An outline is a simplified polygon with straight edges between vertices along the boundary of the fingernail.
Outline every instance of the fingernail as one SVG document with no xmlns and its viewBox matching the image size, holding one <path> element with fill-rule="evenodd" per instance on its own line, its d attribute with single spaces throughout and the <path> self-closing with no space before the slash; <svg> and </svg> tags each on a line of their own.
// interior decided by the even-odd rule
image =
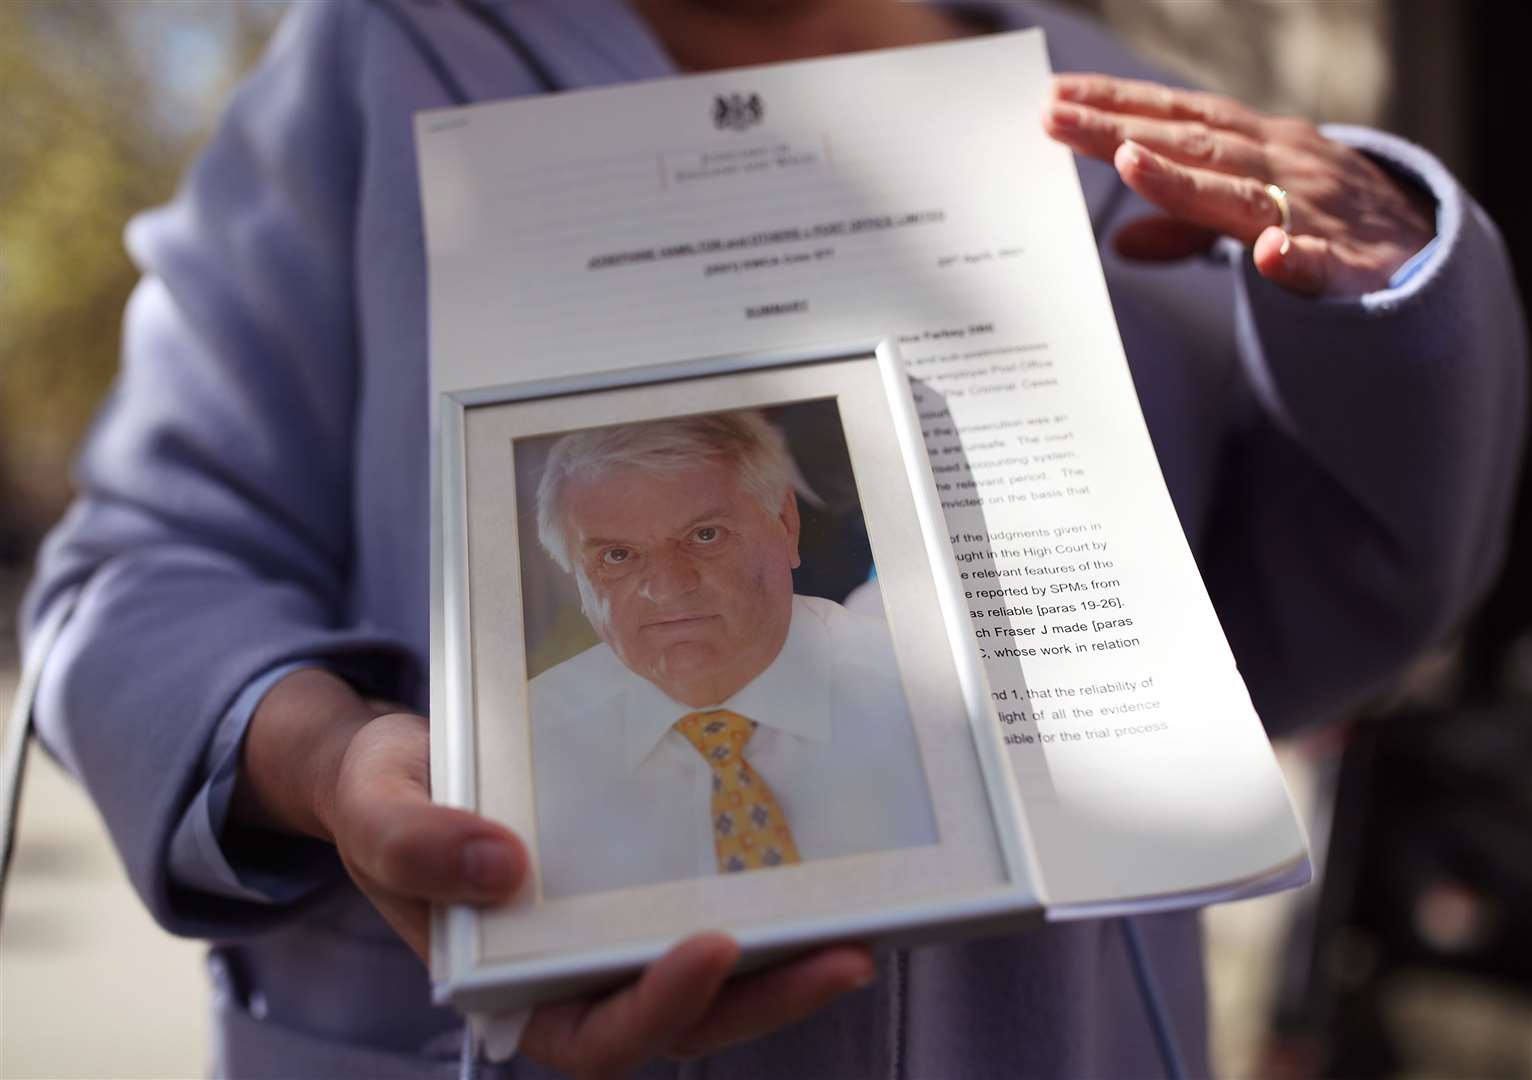
<svg viewBox="0 0 1532 1080">
<path fill-rule="evenodd" d="M 1075 128 L 1080 125 L 1082 117 L 1082 111 L 1074 106 L 1059 103 L 1055 103 L 1050 109 L 1050 118 L 1054 125 L 1061 128 Z"/>
<path fill-rule="evenodd" d="M 514 861 L 504 844 L 488 839 L 472 840 L 462 848 L 461 863 L 463 879 L 474 888 L 489 893 L 503 893 L 512 885 L 514 871 Z"/>
<path fill-rule="evenodd" d="M 1082 95 L 1082 89 L 1077 83 L 1061 79 L 1055 83 L 1057 93 L 1059 97 L 1069 100 L 1078 100 Z"/>
<path fill-rule="evenodd" d="M 1120 151 L 1124 154 L 1131 165 L 1141 169 L 1147 169 L 1150 165 L 1150 160 L 1139 145 L 1130 139 L 1125 139 L 1120 146 Z"/>
</svg>

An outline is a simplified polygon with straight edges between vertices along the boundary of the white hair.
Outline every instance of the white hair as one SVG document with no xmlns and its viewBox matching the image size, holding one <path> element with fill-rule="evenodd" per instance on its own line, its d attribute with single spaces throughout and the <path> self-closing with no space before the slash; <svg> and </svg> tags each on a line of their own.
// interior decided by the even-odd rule
<svg viewBox="0 0 1532 1080">
<path fill-rule="evenodd" d="M 741 410 L 586 430 L 563 435 L 551 447 L 538 487 L 536 502 L 539 542 L 565 572 L 576 572 L 569 546 L 562 504 L 564 490 L 571 480 L 592 478 L 614 468 L 630 467 L 668 476 L 715 461 L 732 465 L 745 491 L 775 517 L 799 475 L 781 432 L 757 410 Z"/>
</svg>

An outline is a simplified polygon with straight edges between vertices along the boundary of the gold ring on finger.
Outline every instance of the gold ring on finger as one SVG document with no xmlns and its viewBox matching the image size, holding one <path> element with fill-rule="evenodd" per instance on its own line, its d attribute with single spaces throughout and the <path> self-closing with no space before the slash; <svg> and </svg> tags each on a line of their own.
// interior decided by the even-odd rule
<svg viewBox="0 0 1532 1080">
<path fill-rule="evenodd" d="M 1264 190 L 1271 200 L 1279 214 L 1280 219 L 1279 223 L 1284 232 L 1290 231 L 1292 222 L 1291 213 L 1287 192 L 1281 187 L 1275 184 L 1267 183 Z"/>
<path fill-rule="evenodd" d="M 1274 205 L 1279 215 L 1280 220 L 1279 224 L 1285 235 L 1280 250 L 1281 255 L 1286 255 L 1290 249 L 1291 243 L 1290 235 L 1292 222 L 1291 211 L 1287 192 L 1281 187 L 1275 184 L 1269 183 L 1264 186 L 1265 192 Z"/>
</svg>

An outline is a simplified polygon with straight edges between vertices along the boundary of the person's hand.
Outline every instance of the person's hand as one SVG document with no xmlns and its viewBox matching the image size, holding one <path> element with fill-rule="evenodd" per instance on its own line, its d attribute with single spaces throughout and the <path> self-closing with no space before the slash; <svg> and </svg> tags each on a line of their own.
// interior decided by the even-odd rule
<svg viewBox="0 0 1532 1080">
<path fill-rule="evenodd" d="M 527 851 L 512 831 L 476 815 L 430 801 L 428 721 L 384 703 L 366 701 L 330 673 L 312 668 L 287 675 L 262 699 L 247 733 L 231 816 L 237 824 L 305 833 L 334 843 L 351 878 L 407 944 L 425 961 L 429 951 L 429 911 L 432 903 L 498 904 L 512 898 L 526 876 Z M 833 946 L 756 974 L 725 982 L 738 960 L 738 946 L 724 934 L 701 934 L 682 942 L 646 970 L 637 982 L 609 994 L 535 1009 L 523 1036 L 521 1053 L 578 1077 L 618 1076 L 657 1055 L 687 1057 L 715 1051 L 801 1020 L 842 994 L 868 984 L 875 972 L 869 951 L 861 946 Z"/>
<path fill-rule="evenodd" d="M 1252 247 L 1256 269 L 1270 280 L 1305 295 L 1352 296 L 1384 288 L 1394 272 L 1435 234 L 1432 204 L 1423 194 L 1397 182 L 1368 157 L 1324 137 L 1306 120 L 1267 116 L 1228 98 L 1145 82 L 1094 74 L 1057 76 L 1044 122 L 1048 134 L 1080 153 L 1113 163 L 1127 185 L 1166 213 L 1130 223 L 1115 237 L 1116 248 L 1126 257 L 1153 260 L 1177 259 L 1204 250 L 1222 233 Z M 1269 183 L 1285 190 L 1291 217 L 1290 229 L 1283 231 L 1278 203 L 1265 189 Z"/>
<path fill-rule="evenodd" d="M 582 1078 L 620 1077 L 659 1055 L 684 1059 L 715 1052 L 800 1021 L 848 991 L 867 986 L 876 972 L 868 949 L 851 944 L 827 948 L 765 970 L 724 982 L 738 958 L 738 945 L 725 934 L 699 934 L 679 944 L 645 971 L 639 981 L 609 996 L 543 1006 L 535 1010 L 522 1037 L 520 1052 L 570 1075 Z"/>
<path fill-rule="evenodd" d="M 354 730 L 340 759 L 333 782 L 317 798 L 318 813 L 351 879 L 413 951 L 428 963 L 431 904 L 495 905 L 510 900 L 526 876 L 527 854 L 518 837 L 508 829 L 479 815 L 433 803 L 430 796 L 428 720 L 420 715 L 398 712 L 376 716 Z"/>
<path fill-rule="evenodd" d="M 397 706 L 362 699 L 345 681 L 322 669 L 303 669 L 285 676 L 265 695 L 253 715 L 244 740 L 226 840 L 237 845 L 252 827 L 306 835 L 334 844 L 349 875 L 394 930 L 424 960 L 428 957 L 430 904 L 496 904 L 509 900 L 525 876 L 528 855 L 517 837 L 507 828 L 474 814 L 436 804 L 430 799 L 428 723 L 424 717 L 396 711 Z"/>
</svg>

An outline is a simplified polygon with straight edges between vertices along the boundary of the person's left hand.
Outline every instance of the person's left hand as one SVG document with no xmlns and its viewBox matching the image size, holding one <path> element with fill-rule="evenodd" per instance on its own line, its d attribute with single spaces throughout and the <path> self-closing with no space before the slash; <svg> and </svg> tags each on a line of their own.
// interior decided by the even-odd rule
<svg viewBox="0 0 1532 1080">
<path fill-rule="evenodd" d="M 1226 97 L 1103 75 L 1056 76 L 1044 124 L 1048 134 L 1080 153 L 1113 163 L 1126 185 L 1167 213 L 1129 223 L 1114 239 L 1118 251 L 1126 257 L 1155 260 L 1180 258 L 1204 250 L 1222 233 L 1253 247 L 1254 265 L 1263 276 L 1300 294 L 1351 297 L 1384 288 L 1396 270 L 1435 235 L 1433 211 L 1427 197 L 1398 183 L 1366 156 L 1324 137 L 1306 120 L 1267 116 Z M 1286 190 L 1292 227 L 1284 233 L 1278 204 L 1266 190 L 1267 183 Z"/>
<path fill-rule="evenodd" d="M 803 1020 L 842 995 L 870 984 L 876 972 L 871 954 L 865 945 L 843 945 L 821 948 L 769 968 L 727 980 L 740 955 L 734 939 L 719 933 L 702 933 L 684 940 L 647 968 L 637 981 L 611 994 L 540 1006 L 534 1011 L 520 1042 L 520 1053 L 580 1080 L 623 1077 L 660 1055 L 683 1061 L 754 1039 Z"/>
</svg>

